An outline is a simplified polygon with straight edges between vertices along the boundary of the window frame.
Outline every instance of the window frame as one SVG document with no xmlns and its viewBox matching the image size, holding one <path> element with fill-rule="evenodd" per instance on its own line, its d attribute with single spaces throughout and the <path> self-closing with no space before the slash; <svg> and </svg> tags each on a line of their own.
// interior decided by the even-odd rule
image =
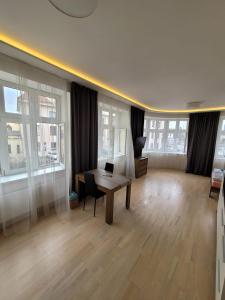
<svg viewBox="0 0 225 300">
<path fill-rule="evenodd" d="M 7 123 L 19 123 L 23 125 L 23 130 L 27 130 L 27 126 L 29 126 L 31 139 L 31 152 L 34 169 L 34 171 L 49 168 L 49 166 L 40 166 L 38 162 L 38 151 L 37 132 L 36 128 L 38 123 L 57 124 L 57 134 L 59 131 L 59 126 L 65 125 L 61 120 L 61 106 L 62 96 L 58 94 L 36 89 L 29 87 L 24 84 L 17 86 L 19 84 L 0 79 L 0 136 L 3 137 L 0 141 L 0 176 L 7 176 L 19 174 L 27 172 L 26 168 L 10 169 L 9 161 L 8 144 Z M 28 100 L 29 114 L 5 112 L 4 86 L 6 87 L 18 90 L 22 90 L 28 93 Z M 39 111 L 40 113 L 39 104 L 39 96 L 42 96 L 56 99 L 56 118 L 46 117 L 41 117 Z M 60 149 L 59 136 L 57 136 L 58 145 L 57 149 L 59 157 L 58 162 L 54 164 L 54 166 L 65 165 L 65 160 L 63 164 L 60 159 Z M 23 82 L 26 83 L 26 80 Z"/>
<path fill-rule="evenodd" d="M 189 118 L 184 118 L 186 117 L 180 118 L 175 118 L 157 117 L 145 116 L 144 129 L 144 136 L 146 136 L 147 137 L 146 144 L 143 150 L 144 153 L 151 153 L 172 154 L 179 154 L 183 155 L 187 153 L 187 136 L 188 132 Z M 181 132 L 185 132 L 184 148 L 183 152 L 171 151 L 168 150 L 169 146 L 168 139 L 168 135 L 171 133 L 175 134 L 173 139 L 176 140 L 179 136 L 180 131 Z M 159 150 L 153 149 L 152 151 L 150 148 L 150 134 L 153 133 L 154 135 L 154 145 L 155 143 L 159 137 L 160 133 L 162 134 L 162 148 Z M 187 125 L 186 129 L 180 129 L 179 127 L 180 121 L 186 121 Z M 169 122 L 172 121 L 176 121 L 176 125 L 175 129 L 170 129 L 169 126 Z M 157 125 L 157 121 L 164 121 L 164 127 L 163 129 L 158 127 Z M 150 123 L 151 125 L 151 121 L 156 121 L 156 128 L 151 128 Z"/>
<path fill-rule="evenodd" d="M 126 155 L 126 150 L 127 132 L 127 128 L 117 128 L 114 123 L 114 116 L 116 120 L 122 112 L 122 110 L 117 108 L 113 106 L 106 107 L 101 101 L 98 105 L 98 126 L 99 130 L 98 137 L 98 159 L 99 161 L 107 159 L 111 159 L 112 160 L 116 158 L 122 157 Z M 99 156 L 100 152 L 99 150 L 103 148 L 103 138 L 103 133 L 104 129 L 108 129 L 109 130 L 110 150 L 111 150 L 108 156 Z M 125 136 L 125 145 L 124 154 L 123 154 L 119 152 L 119 148 L 118 141 L 120 140 L 119 133 L 120 130 L 124 130 L 126 131 Z M 108 124 L 104 124 L 102 114 L 103 110 L 109 113 L 109 120 Z M 115 134 L 116 130 L 118 130 L 118 135 Z M 112 115 L 115 114 L 115 116 Z M 117 144 L 116 142 L 117 139 Z"/>
<path fill-rule="evenodd" d="M 223 131 L 223 122 L 225 122 L 225 114 L 222 114 L 220 117 L 218 128 L 217 135 L 216 147 L 215 152 L 215 159 L 218 159 L 225 160 L 225 148 L 224 151 L 224 155 L 219 155 L 218 153 L 220 149 L 219 149 L 221 144 L 220 141 L 220 137 L 223 135 L 225 135 L 225 127 Z"/>
<path fill-rule="evenodd" d="M 110 156 L 102 156 L 98 157 L 99 160 L 103 160 L 110 157 L 114 158 L 114 142 L 113 135 L 114 137 L 113 119 L 112 114 L 110 110 L 99 105 L 98 108 L 98 114 L 99 124 L 101 124 L 101 126 L 99 126 L 99 133 L 102 138 L 103 136 L 104 129 L 108 129 L 109 131 L 109 136 L 111 151 Z M 103 116 L 102 112 L 106 110 L 109 114 L 108 119 L 108 124 L 105 124 L 103 121 Z M 102 149 L 103 147 L 103 138 L 101 139 L 98 138 L 99 146 L 98 144 L 98 149 Z"/>
<path fill-rule="evenodd" d="M 18 113 L 6 112 L 5 108 L 4 93 L 4 87 L 10 88 L 13 89 L 19 90 L 18 88 L 18 84 L 16 83 L 9 82 L 5 80 L 0 79 L 0 113 L 1 113 L 12 116 L 13 117 L 17 117 L 22 116 L 22 113 Z M 23 91 L 28 93 L 28 98 L 29 96 L 29 88 L 24 85 L 21 86 Z M 30 103 L 30 99 L 28 99 L 28 102 L 29 114 L 25 115 L 24 113 L 24 118 L 26 115 L 26 117 L 30 115 L 30 110 L 31 106 Z"/>
</svg>

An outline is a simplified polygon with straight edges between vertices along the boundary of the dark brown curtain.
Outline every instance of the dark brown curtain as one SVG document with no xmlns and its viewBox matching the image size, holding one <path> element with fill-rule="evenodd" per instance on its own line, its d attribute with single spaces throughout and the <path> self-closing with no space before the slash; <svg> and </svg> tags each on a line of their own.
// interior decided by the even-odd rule
<svg viewBox="0 0 225 300">
<path fill-rule="evenodd" d="M 97 168 L 97 164 L 98 134 L 98 115 L 97 96 L 97 92 L 86 87 L 80 85 L 72 81 L 71 88 L 71 145 L 72 167 L 72 189 L 76 191 L 75 184 L 75 175 L 80 172 L 86 171 Z"/>
<path fill-rule="evenodd" d="M 139 157 L 142 155 L 142 151 L 140 149 L 136 149 L 135 147 L 136 139 L 143 136 L 144 124 L 144 119 L 145 111 L 142 110 L 138 108 L 131 106 L 131 126 L 132 136 L 134 148 L 134 155 L 136 157 L 134 158 Z"/>
<path fill-rule="evenodd" d="M 219 120 L 220 112 L 209 112 L 205 113 L 196 113 L 190 114 L 188 137 L 187 162 L 186 172 L 205 176 L 211 176 L 212 169 L 215 150 L 216 140 Z"/>
</svg>

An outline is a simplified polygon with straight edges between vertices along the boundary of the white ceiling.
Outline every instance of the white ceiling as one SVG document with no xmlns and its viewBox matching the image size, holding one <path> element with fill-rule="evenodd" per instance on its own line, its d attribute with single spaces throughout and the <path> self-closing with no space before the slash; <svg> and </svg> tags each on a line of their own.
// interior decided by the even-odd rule
<svg viewBox="0 0 225 300">
<path fill-rule="evenodd" d="M 83 19 L 70 18 L 60 13 L 46 0 L 0 0 L 0 31 L 5 34 L 24 43 L 29 46 L 74 67 L 123 92 L 128 95 L 156 108 L 171 109 L 187 109 L 187 102 L 203 101 L 201 107 L 225 106 L 225 2 L 221 0 L 125 0 L 99 0 L 97 10 L 90 17 Z"/>
</svg>

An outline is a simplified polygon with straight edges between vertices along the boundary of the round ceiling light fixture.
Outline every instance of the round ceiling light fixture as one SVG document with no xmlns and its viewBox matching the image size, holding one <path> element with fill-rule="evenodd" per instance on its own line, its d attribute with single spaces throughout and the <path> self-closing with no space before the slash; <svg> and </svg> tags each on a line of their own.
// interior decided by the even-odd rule
<svg viewBox="0 0 225 300">
<path fill-rule="evenodd" d="M 67 15 L 71 17 L 82 18 L 84 18 L 90 16 L 95 10 L 97 6 L 97 0 L 48 0 L 54 7 L 62 13 Z"/>
</svg>

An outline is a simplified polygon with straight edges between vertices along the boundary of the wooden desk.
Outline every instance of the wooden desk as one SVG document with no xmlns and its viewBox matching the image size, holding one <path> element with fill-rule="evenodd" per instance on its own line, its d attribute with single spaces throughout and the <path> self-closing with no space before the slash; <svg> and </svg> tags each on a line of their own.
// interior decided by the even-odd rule
<svg viewBox="0 0 225 300">
<path fill-rule="evenodd" d="M 131 180 L 127 178 L 124 176 L 119 175 L 115 175 L 100 169 L 96 169 L 94 170 L 88 171 L 95 175 L 95 181 L 99 190 L 103 191 L 106 195 L 106 207 L 105 220 L 107 224 L 112 224 L 113 222 L 114 197 L 114 193 L 122 188 L 126 186 L 127 187 L 126 192 L 126 208 L 129 209 L 130 207 L 131 185 Z M 76 184 L 77 190 L 79 193 L 79 182 L 84 182 L 84 175 L 85 174 L 81 173 L 76 175 Z"/>
</svg>

